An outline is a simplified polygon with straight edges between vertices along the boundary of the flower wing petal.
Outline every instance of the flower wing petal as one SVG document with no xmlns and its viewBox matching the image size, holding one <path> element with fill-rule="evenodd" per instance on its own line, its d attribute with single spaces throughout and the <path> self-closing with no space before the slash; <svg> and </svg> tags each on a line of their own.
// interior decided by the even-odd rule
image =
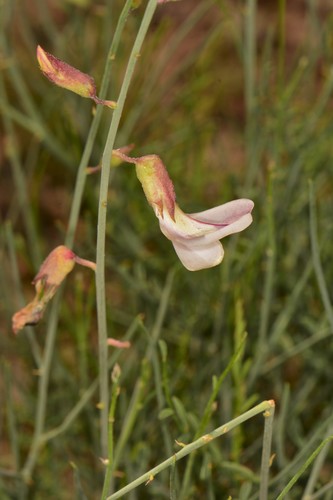
<svg viewBox="0 0 333 500">
<path fill-rule="evenodd" d="M 220 225 L 231 224 L 239 219 L 246 214 L 250 214 L 254 206 L 253 201 L 248 199 L 237 199 L 216 207 L 197 213 L 187 214 L 192 218 L 199 222 L 215 225 Z"/>
<path fill-rule="evenodd" d="M 215 241 L 235 233 L 241 232 L 245 229 L 251 224 L 253 219 L 251 214 L 245 214 L 238 219 L 231 223 L 225 226 L 220 227 L 216 226 L 216 230 L 207 234 L 203 237 L 207 243 L 210 242 Z"/>
<path fill-rule="evenodd" d="M 219 264 L 223 260 L 224 252 L 223 247 L 219 241 L 211 242 L 208 245 L 203 237 L 198 239 L 186 240 L 173 240 L 172 243 L 177 254 L 184 267 L 190 271 L 196 271 L 213 267 Z"/>
<path fill-rule="evenodd" d="M 215 226 L 215 230 L 207 232 L 207 233 L 204 237 L 207 243 L 209 242 L 218 240 L 224 237 L 244 230 L 251 224 L 253 219 L 251 214 L 254 204 L 251 200 L 243 199 L 239 199 L 211 209 L 195 214 L 189 214 L 190 217 L 210 227 Z"/>
<path fill-rule="evenodd" d="M 211 224 L 194 219 L 191 215 L 186 214 L 181 210 L 177 204 L 175 204 L 174 219 L 172 219 L 168 213 L 163 214 L 164 217 L 158 216 L 160 227 L 163 234 L 172 241 L 175 239 L 191 239 L 203 236 L 211 232 L 215 232 L 217 228 L 221 228 L 215 224 Z"/>
</svg>

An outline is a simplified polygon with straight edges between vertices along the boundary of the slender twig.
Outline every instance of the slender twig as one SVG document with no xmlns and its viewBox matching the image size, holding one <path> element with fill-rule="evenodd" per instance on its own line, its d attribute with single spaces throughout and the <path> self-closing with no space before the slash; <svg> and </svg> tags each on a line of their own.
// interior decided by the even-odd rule
<svg viewBox="0 0 333 500">
<path fill-rule="evenodd" d="M 62 287 L 58 291 L 51 308 L 49 321 L 46 336 L 45 352 L 41 366 L 38 391 L 38 399 L 35 424 L 34 435 L 31 446 L 22 473 L 26 482 L 29 482 L 37 459 L 40 446 L 46 441 L 42 438 L 45 422 L 47 400 L 47 392 L 49 381 L 50 370 L 53 354 L 59 314 L 59 307 L 62 295 Z M 101 118 L 102 112 L 102 106 L 98 106 L 97 111 L 93 119 L 82 156 L 77 175 L 71 210 L 65 243 L 69 247 L 73 245 L 75 231 L 77 226 L 86 178 L 86 169 L 91 153 Z M 112 43 L 109 52 L 104 74 L 101 92 L 102 99 L 107 88 L 112 59 L 109 54 L 114 54 L 117 47 L 119 38 L 117 38 L 117 44 Z M 121 23 L 119 30 L 123 29 L 126 16 L 121 17 Z M 125 6 L 128 7 L 128 1 Z"/>
<path fill-rule="evenodd" d="M 321 422 L 318 427 L 307 436 L 307 438 L 302 447 L 295 457 L 290 461 L 286 467 L 273 477 L 270 481 L 270 487 L 281 484 L 282 481 L 291 476 L 295 472 L 302 462 L 306 461 L 314 447 L 326 432 L 328 426 L 332 424 L 333 417 L 330 414 L 327 419 Z M 251 500 L 255 498 L 251 496 Z"/>
<path fill-rule="evenodd" d="M 279 495 L 276 500 L 281 500 L 286 497 L 287 493 L 291 490 L 294 485 L 305 471 L 311 464 L 324 447 L 333 440 L 333 436 L 330 436 L 323 441 L 310 456 L 295 475 L 293 477 Z"/>
<path fill-rule="evenodd" d="M 312 469 L 306 486 L 301 500 L 312 500 L 314 497 L 313 492 L 317 482 L 319 476 L 321 471 L 322 471 L 323 465 L 330 448 L 330 441 L 323 448 L 317 457 L 315 461 Z M 328 430 L 326 436 L 327 438 L 333 435 L 333 426 L 331 425 Z"/>
<path fill-rule="evenodd" d="M 97 110 L 91 125 L 81 160 L 79 165 L 69 220 L 65 244 L 71 247 L 73 244 L 75 232 L 77 225 L 87 174 L 86 170 L 93 147 L 97 132 L 101 119 L 103 110 L 103 106 L 97 106 Z M 121 34 L 124 28 L 125 24 L 131 4 L 131 0 L 127 0 L 127 1 L 120 15 L 116 30 L 108 52 L 104 73 L 102 79 L 101 88 L 99 94 L 101 99 L 105 99 L 108 87 L 112 62 L 115 60 Z"/>
<path fill-rule="evenodd" d="M 236 350 L 230 360 L 227 366 L 217 380 L 214 385 L 213 390 L 209 398 L 204 411 L 203 416 L 194 437 L 196 439 L 203 433 L 209 422 L 211 416 L 213 412 L 214 404 L 223 382 L 228 374 L 230 373 L 234 365 L 243 351 L 247 335 L 245 332 L 240 340 Z M 181 493 L 180 494 L 180 498 L 184 498 L 186 495 L 188 489 L 195 456 L 193 453 L 190 457 L 185 470 Z"/>
<path fill-rule="evenodd" d="M 150 368 L 149 364 L 153 356 L 166 314 L 172 288 L 175 272 L 173 269 L 168 273 L 156 317 L 152 330 L 150 340 L 143 358 L 141 372 L 132 394 L 131 400 L 128 406 L 128 410 L 122 424 L 121 430 L 115 450 L 113 461 L 113 471 L 116 469 L 122 452 L 133 428 L 139 411 L 141 406 L 141 400 L 143 392 L 149 380 L 150 372 Z"/>
<path fill-rule="evenodd" d="M 257 0 L 247 0 L 246 3 L 244 25 L 243 58 L 245 85 L 246 124 L 246 149 L 248 169 L 247 180 L 246 184 L 250 186 L 253 181 L 255 173 L 255 168 L 257 164 L 256 145 L 256 140 L 254 136 L 256 132 L 255 125 L 254 114 L 256 102 L 255 91 L 256 50 L 256 22 Z"/>
<path fill-rule="evenodd" d="M 31 446 L 24 466 L 22 470 L 22 475 L 26 483 L 30 482 L 32 471 L 36 463 L 41 443 L 40 438 L 44 429 L 46 410 L 48 395 L 48 389 L 49 379 L 56 335 L 58 319 L 58 310 L 61 298 L 61 294 L 59 292 L 54 299 L 53 306 L 50 313 L 49 324 L 47 329 L 44 354 L 42 362 L 39 369 L 38 390 L 38 398 L 35 422 L 34 434 Z"/>
<path fill-rule="evenodd" d="M 215 439 L 225 434 L 242 423 L 263 412 L 271 411 L 272 407 L 275 404 L 271 401 L 264 401 L 238 417 L 228 422 L 217 428 L 208 434 L 201 436 L 200 438 L 185 446 L 178 452 L 144 474 L 126 486 L 110 496 L 107 500 L 114 500 L 121 497 L 143 483 L 150 481 L 159 473 L 172 465 L 176 462 L 198 449 L 206 445 Z"/>
<path fill-rule="evenodd" d="M 271 406 L 264 414 L 265 420 L 263 442 L 261 468 L 260 481 L 259 500 L 267 500 L 268 496 L 268 487 L 269 473 L 271 458 L 271 447 L 273 431 L 273 421 L 274 417 L 275 407 L 274 401 L 271 401 Z"/>
<path fill-rule="evenodd" d="M 323 496 L 324 493 L 330 492 L 330 496 L 327 500 L 332 497 L 333 485 L 333 480 L 331 481 L 321 488 L 317 490 L 317 492 L 312 495 L 308 499 L 304 498 L 301 500 L 314 500 L 321 499 L 325 498 Z"/>
<path fill-rule="evenodd" d="M 109 183 L 111 156 L 119 124 L 129 87 L 145 36 L 156 8 L 157 0 L 150 0 L 147 6 L 135 41 L 130 56 L 117 103 L 117 107 L 114 111 L 107 138 L 101 164 L 101 176 L 98 209 L 96 261 L 97 266 L 96 271 L 96 286 L 97 312 L 99 339 L 99 354 L 100 388 L 101 428 L 101 449 L 103 458 L 107 457 L 108 421 L 108 381 L 107 358 L 107 332 L 106 309 L 105 282 L 105 243 L 108 187 Z"/>
<path fill-rule="evenodd" d="M 105 500 L 110 492 L 110 486 L 112 474 L 113 467 L 114 437 L 114 425 L 116 405 L 120 390 L 119 382 L 121 373 L 119 365 L 115 365 L 113 370 L 112 377 L 113 385 L 112 383 L 111 399 L 109 413 L 108 445 L 108 454 L 107 465 L 103 488 L 102 495 L 102 500 Z"/>
<path fill-rule="evenodd" d="M 267 341 L 269 322 L 273 297 L 276 262 L 276 251 L 274 215 L 273 188 L 273 179 L 274 173 L 272 165 L 269 177 L 268 191 L 267 198 L 267 216 L 268 242 L 266 255 L 267 263 L 264 285 L 260 319 L 259 332 L 257 344 L 259 346 L 249 377 L 249 387 L 254 383 L 265 358 L 267 351 Z"/>
<path fill-rule="evenodd" d="M 41 442 L 45 443 L 52 439 L 56 438 L 61 434 L 67 431 L 86 405 L 90 400 L 97 389 L 99 382 L 97 377 L 90 385 L 82 394 L 80 398 L 70 412 L 66 416 L 63 421 L 60 425 L 42 434 L 40 438 Z M 137 316 L 133 321 L 124 337 L 125 340 L 130 340 L 134 334 L 141 323 L 141 317 Z M 122 351 L 118 350 L 108 359 L 108 367 L 111 368 L 115 364 L 119 357 Z"/>
<path fill-rule="evenodd" d="M 322 266 L 320 256 L 318 241 L 317 219 L 316 214 L 315 202 L 312 182 L 309 182 L 310 213 L 310 231 L 312 254 L 314 268 L 321 296 L 325 310 L 331 329 L 333 334 L 333 308 L 330 299 Z"/>
</svg>

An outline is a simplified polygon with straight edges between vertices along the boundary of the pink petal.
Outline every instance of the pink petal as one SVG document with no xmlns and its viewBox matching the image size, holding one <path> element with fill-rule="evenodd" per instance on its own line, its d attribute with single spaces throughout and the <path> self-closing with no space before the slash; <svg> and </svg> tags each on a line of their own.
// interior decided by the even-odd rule
<svg viewBox="0 0 333 500">
<path fill-rule="evenodd" d="M 177 204 L 175 204 L 174 217 L 174 221 L 166 210 L 162 217 L 158 217 L 160 226 L 162 232 L 168 239 L 172 240 L 180 238 L 181 239 L 190 239 L 200 237 L 210 232 L 215 231 L 216 225 L 201 222 L 184 213 Z"/>
<path fill-rule="evenodd" d="M 251 214 L 245 214 L 238 219 L 228 225 L 220 227 L 216 226 L 216 230 L 207 234 L 203 237 L 207 243 L 215 241 L 225 237 L 232 234 L 240 232 L 247 228 L 251 224 L 253 219 Z"/>
<path fill-rule="evenodd" d="M 251 200 L 241 199 L 230 202 L 199 213 L 191 214 L 184 214 L 176 204 L 175 217 L 175 222 L 165 214 L 164 218 L 159 218 L 160 227 L 163 234 L 172 241 L 177 241 L 192 240 L 195 238 L 204 238 L 205 244 L 216 241 L 224 237 L 241 231 L 247 228 L 252 222 L 252 217 L 251 212 L 254 205 Z"/>
<path fill-rule="evenodd" d="M 248 199 L 237 199 L 216 207 L 197 213 L 187 214 L 192 218 L 200 222 L 203 222 L 209 224 L 217 225 L 224 224 L 230 224 L 236 221 L 241 217 L 252 212 L 254 205 L 253 201 Z"/>
<path fill-rule="evenodd" d="M 217 265 L 222 261 L 224 254 L 223 248 L 220 242 L 216 241 L 213 243 L 205 244 L 204 238 L 200 238 L 197 240 L 182 240 L 172 241 L 175 250 L 184 267 L 190 271 L 196 271 L 213 267 Z"/>
</svg>

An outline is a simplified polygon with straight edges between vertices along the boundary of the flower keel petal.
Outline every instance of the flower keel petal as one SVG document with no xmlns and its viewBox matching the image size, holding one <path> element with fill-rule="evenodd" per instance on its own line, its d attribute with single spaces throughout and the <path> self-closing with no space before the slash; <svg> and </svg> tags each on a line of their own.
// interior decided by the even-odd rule
<svg viewBox="0 0 333 500">
<path fill-rule="evenodd" d="M 177 240 L 172 242 L 175 250 L 180 260 L 186 269 L 190 271 L 196 271 L 213 267 L 221 263 L 224 255 L 224 251 L 221 243 L 218 241 L 208 244 L 203 243 L 203 239 L 200 239 L 200 243 L 195 244 L 195 241 L 181 241 Z"/>
</svg>

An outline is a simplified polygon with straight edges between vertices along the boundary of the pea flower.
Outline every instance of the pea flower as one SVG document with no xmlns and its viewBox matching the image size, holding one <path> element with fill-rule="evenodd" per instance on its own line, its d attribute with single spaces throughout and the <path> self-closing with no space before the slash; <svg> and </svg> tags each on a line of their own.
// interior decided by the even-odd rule
<svg viewBox="0 0 333 500">
<path fill-rule="evenodd" d="M 96 88 L 94 80 L 91 76 L 82 72 L 45 51 L 41 46 L 37 46 L 37 59 L 42 73 L 53 83 L 61 87 L 71 91 L 83 97 L 92 99 L 95 103 L 105 105 L 113 109 L 116 107 L 116 103 L 113 101 L 99 99 L 96 95 Z"/>
<path fill-rule="evenodd" d="M 226 236 L 239 232 L 247 228 L 253 222 L 251 213 L 254 206 L 253 200 L 245 199 L 234 200 L 202 212 L 189 214 L 184 213 L 177 204 L 173 184 L 161 159 L 156 155 L 149 155 L 137 158 L 128 157 L 119 150 L 114 150 L 113 154 L 117 155 L 125 161 L 135 164 L 137 177 L 141 183 L 148 202 L 152 207 L 159 221 L 161 231 L 171 241 L 178 256 L 185 268 L 191 271 L 195 271 L 213 267 L 221 263 L 224 255 L 224 250 L 219 240 Z"/>
<path fill-rule="evenodd" d="M 12 322 L 13 330 L 15 334 L 27 325 L 34 325 L 38 323 L 43 316 L 45 310 L 48 302 L 52 299 L 61 283 L 74 267 L 75 263 L 77 263 L 95 270 L 96 265 L 92 262 L 81 258 L 74 254 L 74 252 L 65 246 L 62 245 L 57 247 L 50 253 L 42 264 L 32 283 L 35 284 L 36 294 L 33 300 L 27 305 L 13 315 Z"/>
</svg>

